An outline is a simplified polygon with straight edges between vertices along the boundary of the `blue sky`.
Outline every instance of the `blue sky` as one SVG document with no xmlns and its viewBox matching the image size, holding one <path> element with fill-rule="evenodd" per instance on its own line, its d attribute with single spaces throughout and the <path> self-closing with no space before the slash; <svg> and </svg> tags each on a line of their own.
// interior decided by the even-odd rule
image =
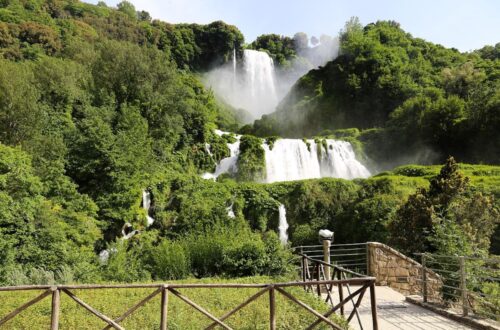
<svg viewBox="0 0 500 330">
<path fill-rule="evenodd" d="M 204 0 L 130 0 L 138 10 L 146 10 L 155 18 L 174 23 L 184 22 L 193 23 L 208 23 L 218 19 L 237 26 L 243 33 L 247 42 L 252 42 L 259 34 L 274 33 L 291 36 L 296 32 L 306 32 L 309 36 L 325 34 L 336 35 L 350 17 L 357 16 L 364 25 L 379 20 L 397 20 L 405 30 L 415 36 L 450 47 L 455 47 L 462 51 L 466 51 L 479 48 L 487 44 L 493 45 L 500 41 L 500 0 L 343 0 Z M 113 6 L 120 2 L 116 0 L 106 0 L 107 4 Z M 98 0 L 86 0 L 96 4 Z"/>
</svg>

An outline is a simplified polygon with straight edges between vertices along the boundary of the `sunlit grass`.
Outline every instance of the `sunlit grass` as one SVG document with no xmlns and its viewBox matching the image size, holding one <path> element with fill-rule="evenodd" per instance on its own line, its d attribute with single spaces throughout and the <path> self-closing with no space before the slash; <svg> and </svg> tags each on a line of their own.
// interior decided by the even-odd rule
<svg viewBox="0 0 500 330">
<path fill-rule="evenodd" d="M 70 290 L 78 297 L 96 309 L 102 312 L 109 317 L 116 318 L 157 289 L 149 288 L 147 289 L 112 289 Z M 216 316 L 221 316 L 249 298 L 262 289 L 254 288 L 245 288 L 231 289 L 227 288 L 209 289 L 196 288 L 191 290 L 186 288 L 177 290 Z M 265 293 L 257 299 L 228 319 L 227 324 L 235 329 L 269 329 L 269 294 Z M 90 313 L 71 299 L 67 294 L 61 293 L 60 329 L 103 329 L 107 324 Z M 170 293 L 168 309 L 168 329 L 199 329 L 208 326 L 212 321 Z M 316 320 L 314 316 L 280 294 L 276 292 L 277 324 L 277 329 L 302 329 Z M 49 296 L 37 304 L 24 311 L 6 324 L 4 329 L 46 329 L 50 327 L 51 307 L 51 300 Z M 122 325 L 127 329 L 159 329 L 160 323 L 160 295 L 157 295 L 123 322 Z M 17 292 L 0 292 L 0 318 L 19 306 L 40 294 L 42 291 L 19 291 Z M 285 280 L 267 277 L 251 277 L 249 278 L 227 279 L 210 278 L 201 280 L 191 279 L 169 283 L 263 283 L 281 282 Z M 327 312 L 328 306 L 312 294 L 307 293 L 300 288 L 287 288 L 286 290 L 319 312 Z M 336 323 L 344 322 L 337 318 Z"/>
</svg>

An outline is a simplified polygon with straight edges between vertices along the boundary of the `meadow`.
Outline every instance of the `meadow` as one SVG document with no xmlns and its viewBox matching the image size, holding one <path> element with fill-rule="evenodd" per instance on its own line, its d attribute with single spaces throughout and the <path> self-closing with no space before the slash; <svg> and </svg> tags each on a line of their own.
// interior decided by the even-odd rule
<svg viewBox="0 0 500 330">
<path fill-rule="evenodd" d="M 154 291 L 156 289 L 112 289 L 70 290 L 78 297 L 107 316 L 114 318 L 118 317 L 128 309 Z M 200 305 L 215 316 L 220 316 L 240 304 L 261 289 L 252 288 L 234 289 L 230 288 L 212 289 L 178 289 L 190 299 Z M 264 294 L 228 319 L 227 324 L 235 329 L 269 329 L 269 294 Z M 103 329 L 106 324 L 73 301 L 69 296 L 61 293 L 60 329 Z M 189 306 L 174 295 L 170 294 L 168 308 L 168 329 L 198 329 L 206 327 L 212 323 L 209 319 Z M 6 329 L 24 330 L 49 329 L 51 316 L 51 299 L 48 297 L 27 309 L 4 325 Z M 277 329 L 300 329 L 310 324 L 315 320 L 314 316 L 280 294 L 276 293 L 276 315 Z M 127 329 L 160 329 L 160 295 L 158 295 L 120 324 Z M 38 295 L 41 291 L 0 292 L 0 315 L 3 316 Z M 262 283 L 285 282 L 287 278 L 274 278 L 263 276 L 231 279 L 212 278 L 200 279 L 190 279 L 168 282 L 173 284 L 186 283 Z M 300 300 L 320 312 L 327 312 L 328 306 L 312 294 L 306 292 L 299 288 L 288 288 L 286 291 L 291 293 Z M 336 315 L 334 321 L 346 327 L 345 322 Z"/>
</svg>

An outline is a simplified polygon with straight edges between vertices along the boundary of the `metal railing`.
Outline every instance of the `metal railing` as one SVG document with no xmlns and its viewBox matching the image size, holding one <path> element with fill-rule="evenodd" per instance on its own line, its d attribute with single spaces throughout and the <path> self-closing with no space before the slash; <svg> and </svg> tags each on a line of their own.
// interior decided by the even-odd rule
<svg viewBox="0 0 500 330">
<path fill-rule="evenodd" d="M 329 247 L 329 253 L 331 264 L 336 265 L 363 275 L 368 275 L 368 271 L 369 267 L 368 262 L 368 243 L 352 243 L 348 244 L 331 244 Z M 309 245 L 307 246 L 300 246 L 294 247 L 294 252 L 306 255 L 311 259 L 324 261 L 324 245 Z"/>
<path fill-rule="evenodd" d="M 424 302 L 434 303 L 461 310 L 462 315 L 466 316 L 472 313 L 477 316 L 481 316 L 496 320 L 500 320 L 500 258 L 482 258 L 458 256 L 452 256 L 424 253 L 422 254 L 417 254 L 421 259 L 422 269 L 421 278 L 417 279 L 422 285 L 422 290 L 421 295 Z M 431 281 L 428 276 L 430 272 L 438 275 L 439 279 L 437 282 L 435 278 Z M 431 290 L 430 286 L 434 286 Z"/>
</svg>

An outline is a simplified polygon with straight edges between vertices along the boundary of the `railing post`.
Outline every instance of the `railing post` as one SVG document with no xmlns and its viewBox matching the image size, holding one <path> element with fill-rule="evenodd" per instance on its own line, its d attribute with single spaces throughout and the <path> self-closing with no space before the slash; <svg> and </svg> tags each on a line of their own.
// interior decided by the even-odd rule
<svg viewBox="0 0 500 330">
<path fill-rule="evenodd" d="M 275 292 L 274 285 L 271 285 L 271 287 L 269 291 L 269 297 L 270 317 L 270 330 L 274 330 L 276 329 L 275 306 Z"/>
<path fill-rule="evenodd" d="M 322 280 L 320 278 L 320 265 L 321 267 L 320 263 L 317 263 L 316 270 L 317 270 L 316 275 L 316 280 L 318 281 Z M 321 296 L 321 291 L 320 284 L 317 284 L 317 294 L 320 298 Z"/>
<path fill-rule="evenodd" d="M 371 276 L 370 261 L 371 261 L 370 252 L 370 242 L 367 242 L 366 245 L 366 274 L 367 276 Z"/>
<path fill-rule="evenodd" d="M 378 321 L 377 310 L 376 299 L 375 286 L 375 282 L 373 282 L 370 286 L 370 298 L 371 306 L 372 320 L 373 330 L 378 330 Z"/>
<path fill-rule="evenodd" d="M 307 269 L 306 268 L 306 258 L 303 254 L 302 257 L 302 263 L 301 261 L 302 269 L 302 282 L 305 282 L 306 280 Z"/>
<path fill-rule="evenodd" d="M 331 264 L 331 257 L 330 252 L 331 240 L 329 239 L 323 239 L 323 261 L 327 264 Z M 331 279 L 330 274 L 330 267 L 326 266 L 324 269 L 325 280 L 329 280 Z"/>
<path fill-rule="evenodd" d="M 162 330 L 166 330 L 167 328 L 168 305 L 168 285 L 163 285 L 162 291 L 161 294 L 161 318 L 160 329 Z"/>
<path fill-rule="evenodd" d="M 468 297 L 467 288 L 467 278 L 466 280 L 467 273 L 466 275 L 465 259 L 462 255 L 460 258 L 459 256 L 460 272 L 460 284 L 461 296 L 463 312 L 463 316 L 467 316 L 468 314 L 468 302 L 467 295 Z"/>
<path fill-rule="evenodd" d="M 341 303 L 344 299 L 343 291 L 343 287 L 342 283 L 339 283 L 338 285 L 339 303 Z M 340 308 L 340 313 L 343 317 L 344 313 L 344 306 L 343 304 Z M 338 273 L 339 275 L 338 279 L 341 280 L 342 280 L 341 275 L 340 277 L 341 272 L 339 271 Z M 333 302 L 332 303 L 333 305 Z"/>
<path fill-rule="evenodd" d="M 60 292 L 58 288 L 59 287 L 53 287 L 51 288 L 52 292 L 52 296 L 51 325 L 51 330 L 58 330 L 59 326 L 59 320 L 60 300 Z"/>
<path fill-rule="evenodd" d="M 427 290 L 427 280 L 426 261 L 426 255 L 424 252 L 422 255 L 421 265 L 422 263 L 422 292 L 423 302 L 426 303 L 427 303 L 428 299 Z"/>
</svg>

